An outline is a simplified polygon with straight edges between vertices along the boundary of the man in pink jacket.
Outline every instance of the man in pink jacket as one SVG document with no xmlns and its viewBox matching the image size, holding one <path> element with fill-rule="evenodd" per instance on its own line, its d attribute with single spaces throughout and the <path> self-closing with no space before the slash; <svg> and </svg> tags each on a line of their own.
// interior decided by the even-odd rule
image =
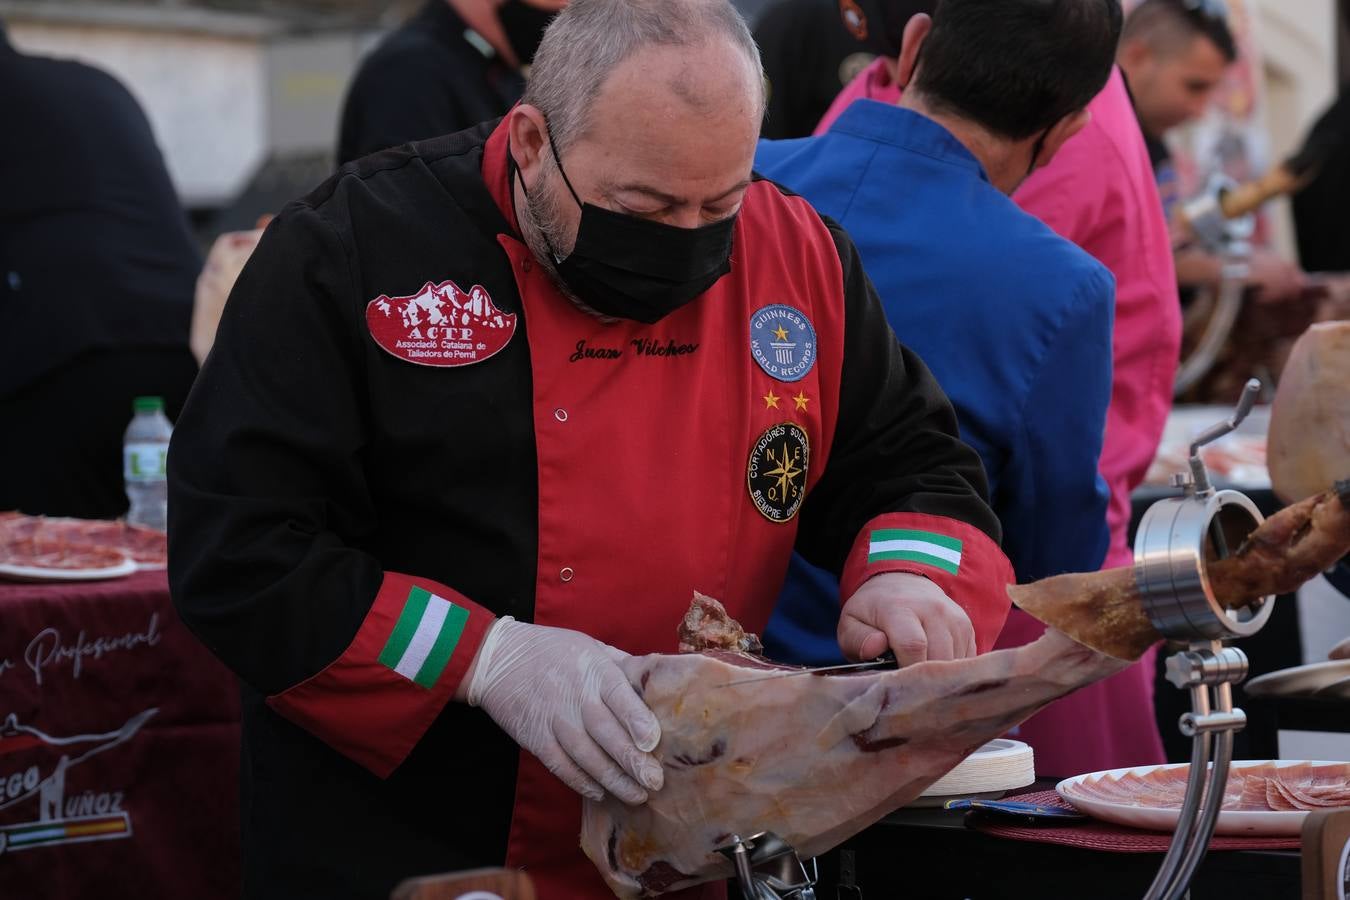
<svg viewBox="0 0 1350 900">
<path fill-rule="evenodd" d="M 1133 556 L 1127 541 L 1131 491 L 1140 484 L 1155 454 L 1171 404 L 1172 388 L 1179 355 L 1181 323 L 1174 265 L 1167 228 L 1150 161 L 1123 76 L 1118 69 L 1089 107 L 1093 121 L 1062 148 L 1050 165 L 1033 173 L 1012 199 L 1108 267 L 1117 279 L 1112 391 L 1099 470 L 1112 490 L 1108 516 L 1111 534 L 1105 567 L 1130 566 Z M 1034 746 L 1038 772 L 1053 776 L 1166 761 L 1153 710 L 1154 650 L 1138 663 L 1116 676 L 1064 698 L 1023 724 L 1015 735 Z M 834 102 L 815 133 L 822 133 L 856 98 L 898 103 L 902 89 L 893 80 L 896 60 L 882 57 L 865 69 Z M 1002 648 L 1027 643 L 1043 632 L 1043 626 L 1014 609 L 997 644 Z"/>
</svg>

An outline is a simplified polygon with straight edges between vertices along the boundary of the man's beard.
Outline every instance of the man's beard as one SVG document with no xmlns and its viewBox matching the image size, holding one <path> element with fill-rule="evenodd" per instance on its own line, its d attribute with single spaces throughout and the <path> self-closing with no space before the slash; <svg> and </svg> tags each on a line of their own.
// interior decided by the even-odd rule
<svg viewBox="0 0 1350 900">
<path fill-rule="evenodd" d="M 529 250 L 560 292 L 584 312 L 607 322 L 616 320 L 598 313 L 577 296 L 564 282 L 557 271 L 554 252 L 565 259 L 571 252 L 575 243 L 575 236 L 569 236 L 562 214 L 557 181 L 553 176 L 559 169 L 551 156 L 541 162 L 541 170 L 534 189 L 527 192 L 524 208 L 517 211 L 523 238 Z"/>
</svg>

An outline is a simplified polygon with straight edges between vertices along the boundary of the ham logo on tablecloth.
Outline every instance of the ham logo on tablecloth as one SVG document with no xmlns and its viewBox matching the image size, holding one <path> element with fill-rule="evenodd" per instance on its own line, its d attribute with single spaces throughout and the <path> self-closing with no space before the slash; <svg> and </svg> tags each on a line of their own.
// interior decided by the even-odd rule
<svg viewBox="0 0 1350 900">
<path fill-rule="evenodd" d="M 517 315 L 503 312 L 495 306 L 487 292 L 478 284 L 466 293 L 450 280 L 439 284 L 427 283 L 417 294 L 397 297 L 382 295 L 369 303 L 366 310 L 366 320 L 372 336 L 380 347 L 395 357 L 415 364 L 437 367 L 457 367 L 481 362 L 496 354 L 508 344 L 516 329 Z"/>
<path fill-rule="evenodd" d="M 75 791 L 67 783 L 68 772 L 94 756 L 116 748 L 134 737 L 158 709 L 150 708 L 134 716 L 115 731 L 64 737 L 54 736 L 20 722 L 15 714 L 8 715 L 0 726 L 0 853 L 43 847 L 132 837 L 130 814 L 123 808 L 122 791 Z M 19 811 L 18 821 L 11 821 L 11 810 Z"/>
</svg>

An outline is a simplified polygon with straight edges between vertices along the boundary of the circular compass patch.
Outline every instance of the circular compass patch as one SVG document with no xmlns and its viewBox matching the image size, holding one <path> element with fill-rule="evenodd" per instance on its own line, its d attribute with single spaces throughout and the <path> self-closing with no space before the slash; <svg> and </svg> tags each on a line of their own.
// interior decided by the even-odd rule
<svg viewBox="0 0 1350 900">
<path fill-rule="evenodd" d="M 752 448 L 747 467 L 747 482 L 750 499 L 763 516 L 773 522 L 788 522 L 798 513 L 805 496 L 805 487 L 809 462 L 809 437 L 797 424 L 788 422 L 772 426 L 761 435 Z"/>
</svg>

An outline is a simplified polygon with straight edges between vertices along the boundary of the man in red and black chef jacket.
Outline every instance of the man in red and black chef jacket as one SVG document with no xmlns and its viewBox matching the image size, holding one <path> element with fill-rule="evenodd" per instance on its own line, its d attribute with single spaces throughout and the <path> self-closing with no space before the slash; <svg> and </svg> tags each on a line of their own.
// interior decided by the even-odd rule
<svg viewBox="0 0 1350 900">
<path fill-rule="evenodd" d="M 607 889 L 578 848 L 580 794 L 640 802 L 662 786 L 658 723 L 614 665 L 623 655 L 676 651 L 676 626 L 696 590 L 720 598 L 749 629 L 765 625 L 793 549 L 841 576 L 841 645 L 855 659 L 894 650 L 902 663 L 970 656 L 989 647 L 1005 619 L 1009 574 L 977 454 L 958 441 L 952 409 L 923 364 L 898 344 L 847 237 L 798 198 L 750 174 L 764 99 L 758 55 L 742 20 L 726 0 L 574 0 L 547 31 L 525 99 L 501 121 L 353 163 L 271 223 L 226 306 L 215 346 L 178 424 L 170 456 L 170 579 L 181 616 L 243 680 L 243 861 L 248 897 L 382 897 L 404 876 L 490 865 L 525 866 L 547 898 L 604 898 Z"/>
</svg>

